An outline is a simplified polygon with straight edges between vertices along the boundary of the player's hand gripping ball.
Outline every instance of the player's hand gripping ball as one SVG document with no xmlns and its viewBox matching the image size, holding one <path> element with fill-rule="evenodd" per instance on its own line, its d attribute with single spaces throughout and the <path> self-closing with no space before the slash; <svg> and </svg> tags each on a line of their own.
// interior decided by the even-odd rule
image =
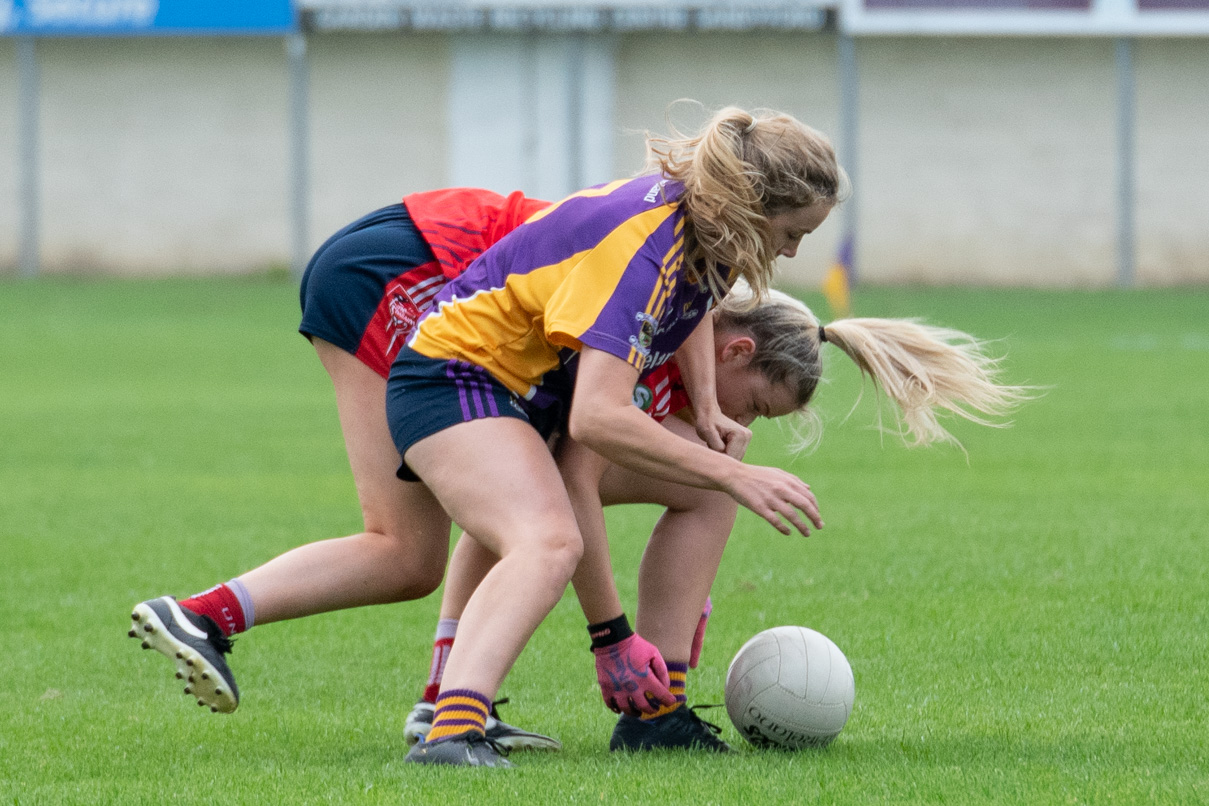
<svg viewBox="0 0 1209 806">
<path fill-rule="evenodd" d="M 841 732 L 852 710 L 855 693 L 853 673 L 845 656 L 831 640 L 817 631 L 797 626 L 782 626 L 760 632 L 741 647 L 731 663 L 726 677 L 725 698 L 728 715 L 741 734 L 755 746 L 794 749 L 826 746 Z"/>
</svg>

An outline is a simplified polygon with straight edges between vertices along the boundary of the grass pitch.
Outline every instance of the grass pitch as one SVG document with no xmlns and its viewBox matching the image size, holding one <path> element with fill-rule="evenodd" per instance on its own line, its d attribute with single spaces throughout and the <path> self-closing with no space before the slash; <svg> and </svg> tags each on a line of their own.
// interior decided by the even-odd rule
<svg viewBox="0 0 1209 806">
<path fill-rule="evenodd" d="M 846 729 L 827 751 L 792 754 L 749 750 L 720 710 L 711 712 L 739 751 L 726 758 L 664 753 L 622 758 L 605 750 L 614 718 L 600 704 L 582 618 L 569 595 L 541 628 L 504 685 L 504 719 L 561 737 L 564 753 L 519 756 L 512 772 L 404 767 L 403 721 L 426 676 L 437 600 L 350 611 L 257 628 L 238 640 L 232 659 L 245 699 L 229 718 L 204 712 L 181 694 L 167 662 L 125 637 L 131 605 L 153 595 L 194 593 L 301 543 L 358 530 L 359 516 L 327 378 L 296 328 L 297 302 L 292 286 L 264 280 L 87 281 L 0 282 L 0 614 L 0 802 L 17 804 L 314 803 L 1173 803 L 1209 802 L 1207 556 L 1209 497 L 1209 291 L 1054 292 L 861 289 L 860 315 L 919 316 L 1001 341 L 1011 381 L 1050 387 L 1003 431 L 955 424 L 969 456 L 950 448 L 909 451 L 871 430 L 873 394 L 848 415 L 861 385 L 854 367 L 834 349 L 818 404 L 827 421 L 824 442 L 811 456 L 789 456 L 777 424 L 759 423 L 752 459 L 788 466 L 813 484 L 828 527 L 810 539 L 783 537 L 752 516 L 742 514 L 714 590 L 715 610 L 701 667 L 688 678 L 691 702 L 720 703 L 728 658 L 758 629 L 801 623 L 826 633 L 846 652 L 857 678 L 857 705 Z M 622 597 L 633 603 L 636 564 L 655 511 L 628 507 L 609 514 Z"/>
</svg>

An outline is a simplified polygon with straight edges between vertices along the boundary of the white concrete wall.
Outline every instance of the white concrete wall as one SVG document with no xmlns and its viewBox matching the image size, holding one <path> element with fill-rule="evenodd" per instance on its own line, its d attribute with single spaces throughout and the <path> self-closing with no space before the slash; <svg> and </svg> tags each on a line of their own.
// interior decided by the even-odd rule
<svg viewBox="0 0 1209 806">
<path fill-rule="evenodd" d="M 858 201 L 862 228 L 859 256 L 862 277 L 875 282 L 930 282 L 1107 284 L 1115 277 L 1116 198 L 1115 81 L 1111 40 L 915 39 L 859 41 L 858 56 L 861 67 L 860 146 L 863 158 Z"/>
<path fill-rule="evenodd" d="M 665 131 L 668 105 L 679 97 L 695 98 L 711 109 L 729 103 L 785 109 L 835 137 L 840 119 L 835 37 L 830 34 L 658 34 L 613 37 L 323 34 L 309 36 L 311 165 L 309 239 L 313 247 L 344 222 L 413 190 L 472 183 L 555 198 L 575 186 L 635 172 L 642 162 L 642 129 Z M 860 40 L 859 167 L 854 204 L 860 226 L 858 266 L 865 281 L 1110 286 L 1116 278 L 1116 79 L 1111 39 L 870 38 Z M 244 271 L 286 264 L 290 257 L 289 74 L 281 39 L 41 40 L 41 253 L 44 271 L 168 272 Z M 1145 285 L 1209 281 L 1209 45 L 1203 39 L 1137 42 L 1137 277 Z M 16 47 L 0 39 L 0 273 L 16 273 L 18 226 Z M 793 282 L 815 283 L 832 258 L 840 230 L 838 217 L 824 226 L 783 269 Z M 705 112 L 677 106 L 672 120 L 692 128 Z M 582 97 L 571 91 L 577 71 L 585 79 Z"/>
<path fill-rule="evenodd" d="M 661 34 L 632 35 L 623 38 L 618 58 L 617 96 L 619 145 L 615 164 L 618 175 L 629 175 L 641 167 L 645 155 L 642 131 L 668 132 L 669 104 L 677 99 L 693 99 L 701 105 L 677 104 L 671 107 L 670 121 L 680 130 L 691 132 L 705 119 L 706 113 L 727 105 L 770 108 L 790 113 L 832 137 L 834 143 L 839 127 L 839 94 L 837 89 L 835 36 L 820 34 Z M 814 235 L 805 239 L 795 260 L 782 260 L 782 277 L 796 283 L 815 283 L 830 265 L 842 227 L 837 213 Z"/>
<path fill-rule="evenodd" d="M 46 270 L 97 269 L 136 273 L 188 270 L 238 271 L 285 260 L 288 200 L 285 59 L 281 40 L 175 39 L 117 39 L 113 40 L 57 39 L 37 43 L 40 74 L 41 259 Z"/>
<path fill-rule="evenodd" d="M 449 147 L 445 111 L 449 80 L 449 42 L 444 36 L 328 35 L 308 38 L 310 89 L 310 207 L 309 238 L 313 249 L 336 230 L 369 211 L 398 201 L 404 194 L 448 185 L 447 163 Z"/>
<path fill-rule="evenodd" d="M 450 155 L 449 185 L 486 187 L 504 193 L 521 188 L 536 198 L 558 199 L 580 188 L 612 179 L 615 39 L 611 36 L 514 34 L 510 35 L 466 34 L 451 37 L 451 73 L 446 120 Z"/>
<path fill-rule="evenodd" d="M 1172 39 L 1139 42 L 1135 48 L 1135 61 L 1139 66 L 1137 82 L 1137 117 L 1139 122 L 1137 162 L 1139 281 L 1146 284 L 1209 283 L 1209 39 Z"/>
</svg>

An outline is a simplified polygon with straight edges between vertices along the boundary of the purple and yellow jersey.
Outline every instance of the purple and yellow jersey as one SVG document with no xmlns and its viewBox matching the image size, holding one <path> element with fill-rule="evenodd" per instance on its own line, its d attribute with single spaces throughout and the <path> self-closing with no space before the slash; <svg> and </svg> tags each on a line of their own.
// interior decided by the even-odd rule
<svg viewBox="0 0 1209 806">
<path fill-rule="evenodd" d="M 538 213 L 487 251 L 438 295 L 408 344 L 413 350 L 432 358 L 455 358 L 484 367 L 507 388 L 538 405 L 566 395 L 566 377 L 546 379 L 585 345 L 616 355 L 640 371 L 663 365 L 684 341 L 713 304 L 708 288 L 688 280 L 684 274 L 684 212 L 678 202 L 683 190 L 677 183 L 646 176 L 582 191 Z"/>
</svg>

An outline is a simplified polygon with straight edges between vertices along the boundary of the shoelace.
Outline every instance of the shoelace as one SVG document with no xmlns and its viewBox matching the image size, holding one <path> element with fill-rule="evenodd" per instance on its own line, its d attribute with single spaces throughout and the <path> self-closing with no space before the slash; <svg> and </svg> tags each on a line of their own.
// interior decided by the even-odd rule
<svg viewBox="0 0 1209 806">
<path fill-rule="evenodd" d="M 510 703 L 509 698 L 505 697 L 492 702 L 489 714 L 490 717 L 498 721 L 502 721 L 497 710 L 497 706 Z"/>
<path fill-rule="evenodd" d="M 468 745 L 482 744 L 486 744 L 499 755 L 506 757 L 510 754 L 509 749 L 500 744 L 495 740 L 475 731 L 466 740 Z"/>
<path fill-rule="evenodd" d="M 234 640 L 227 636 L 212 618 L 208 616 L 200 616 L 201 625 L 207 634 L 209 642 L 222 654 L 230 654 L 233 648 Z"/>
<path fill-rule="evenodd" d="M 722 707 L 720 704 L 701 704 L 692 706 L 689 708 L 689 715 L 691 718 L 705 726 L 716 735 L 720 735 L 723 732 L 721 727 L 702 718 L 695 712 L 700 709 L 706 709 Z"/>
</svg>

